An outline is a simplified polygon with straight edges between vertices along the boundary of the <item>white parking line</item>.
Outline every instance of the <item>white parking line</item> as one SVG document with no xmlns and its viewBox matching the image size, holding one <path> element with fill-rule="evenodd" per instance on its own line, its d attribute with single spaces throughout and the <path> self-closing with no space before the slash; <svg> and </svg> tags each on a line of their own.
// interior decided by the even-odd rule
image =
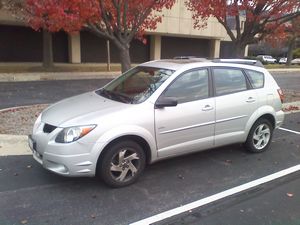
<svg viewBox="0 0 300 225">
<path fill-rule="evenodd" d="M 289 129 L 283 128 L 282 127 L 278 128 L 278 129 L 289 132 L 297 134 L 300 134 L 300 132 L 291 130 Z"/>
<path fill-rule="evenodd" d="M 144 219 L 133 223 L 129 225 L 146 225 L 154 223 L 171 217 L 188 211 L 199 207 L 216 201 L 227 197 L 238 193 L 252 188 L 285 176 L 291 174 L 295 172 L 300 171 L 300 164 L 297 165 L 261 178 L 244 184 L 224 191 L 213 195 L 193 202 L 164 212 Z"/>
</svg>

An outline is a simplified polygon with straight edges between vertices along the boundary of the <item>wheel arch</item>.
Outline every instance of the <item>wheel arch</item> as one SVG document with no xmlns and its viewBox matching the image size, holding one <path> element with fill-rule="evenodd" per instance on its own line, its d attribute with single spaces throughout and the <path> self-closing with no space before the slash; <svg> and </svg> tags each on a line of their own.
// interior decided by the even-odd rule
<svg viewBox="0 0 300 225">
<path fill-rule="evenodd" d="M 152 156 L 151 149 L 149 144 L 143 137 L 136 135 L 123 135 L 112 140 L 105 146 L 98 157 L 96 167 L 98 168 L 106 152 L 109 151 L 110 147 L 115 144 L 122 141 L 129 141 L 127 140 L 133 141 L 140 145 L 144 151 L 145 153 L 146 160 L 146 164 L 150 164 L 152 160 Z M 99 169 L 96 169 L 96 174 L 98 170 Z"/>
<path fill-rule="evenodd" d="M 272 114 L 266 113 L 268 114 L 265 114 L 259 117 L 255 122 L 258 121 L 258 120 L 263 118 L 267 120 L 271 123 L 273 127 L 271 128 L 275 129 L 276 125 L 275 118 Z"/>
<path fill-rule="evenodd" d="M 272 113 L 268 112 L 263 114 L 262 114 L 255 119 L 251 120 L 248 122 L 247 129 L 246 138 L 248 138 L 250 131 L 253 126 L 258 120 L 263 119 L 267 119 L 271 124 L 273 129 L 275 129 L 276 125 L 276 122 L 275 117 Z M 250 123 L 249 123 L 250 121 L 252 122 Z"/>
</svg>

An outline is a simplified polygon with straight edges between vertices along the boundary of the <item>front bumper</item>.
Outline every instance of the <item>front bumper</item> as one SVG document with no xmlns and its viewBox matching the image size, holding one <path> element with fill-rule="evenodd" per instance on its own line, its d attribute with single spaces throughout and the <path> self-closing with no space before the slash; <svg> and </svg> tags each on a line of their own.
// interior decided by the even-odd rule
<svg viewBox="0 0 300 225">
<path fill-rule="evenodd" d="M 50 141 L 47 143 L 39 143 L 47 140 L 41 138 L 41 140 L 30 135 L 28 137 L 28 143 L 33 153 L 33 158 L 46 169 L 60 175 L 67 176 L 75 177 L 90 176 L 88 177 L 95 176 L 96 170 L 97 160 L 99 156 L 99 151 L 93 151 L 93 149 L 101 148 L 99 143 L 84 143 L 76 142 L 65 144 L 54 143 Z M 76 152 L 76 154 L 69 154 L 72 152 Z"/>
</svg>

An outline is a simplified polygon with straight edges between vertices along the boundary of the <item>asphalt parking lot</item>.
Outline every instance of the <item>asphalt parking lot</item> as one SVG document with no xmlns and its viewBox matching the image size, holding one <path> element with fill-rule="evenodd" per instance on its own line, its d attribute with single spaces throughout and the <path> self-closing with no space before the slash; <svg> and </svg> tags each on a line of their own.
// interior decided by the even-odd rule
<svg viewBox="0 0 300 225">
<path fill-rule="evenodd" d="M 67 178 L 58 176 L 46 171 L 29 156 L 14 156 L 0 157 L 0 225 L 23 224 L 50 225 L 75 224 L 129 224 L 157 214 L 209 196 L 290 167 L 300 163 L 300 135 L 282 130 L 277 130 L 274 135 L 273 143 L 269 150 L 261 154 L 249 154 L 239 145 L 234 145 L 167 160 L 159 162 L 148 167 L 139 181 L 131 186 L 119 189 L 111 189 L 95 178 Z M 300 172 L 290 175 L 254 190 L 233 196 L 176 216 L 172 218 L 158 222 L 158 224 L 299 224 L 300 216 L 299 204 L 300 192 Z M 295 131 L 300 131 L 300 113 L 286 115 L 285 123 L 282 127 Z"/>
<path fill-rule="evenodd" d="M 113 189 L 109 188 L 96 178 L 67 178 L 58 176 L 45 170 L 28 155 L 0 157 L 0 225 L 24 224 L 43 225 L 83 225 L 87 224 L 104 225 L 130 224 L 158 214 L 219 193 L 232 188 L 291 167 L 300 164 L 300 113 L 286 115 L 285 122 L 282 127 L 295 132 L 283 130 L 276 130 L 271 148 L 262 154 L 248 154 L 241 145 L 233 145 L 167 160 L 148 166 L 140 180 L 136 184 L 120 189 Z M 300 224 L 300 172 L 296 172 L 263 185 L 236 194 L 163 220 L 154 223 L 159 225 L 198 224 L 220 225 L 227 224 L 247 225 L 260 224 Z M 103 86 L 109 80 L 87 80 L 85 81 L 53 81 L 6 83 L 0 83 L 0 108 L 22 105 L 45 103 L 51 103 L 60 99 Z M 279 75 L 274 76 L 280 86 L 286 89 L 299 90 L 299 74 Z"/>
</svg>

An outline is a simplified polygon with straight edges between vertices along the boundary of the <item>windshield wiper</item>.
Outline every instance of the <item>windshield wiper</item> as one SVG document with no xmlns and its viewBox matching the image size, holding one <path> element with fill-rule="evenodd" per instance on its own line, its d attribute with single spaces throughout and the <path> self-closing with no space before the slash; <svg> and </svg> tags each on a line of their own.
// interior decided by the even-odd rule
<svg viewBox="0 0 300 225">
<path fill-rule="evenodd" d="M 99 92 L 101 95 L 110 99 L 119 101 L 125 103 L 132 103 L 132 99 L 129 97 L 116 92 L 110 91 L 105 89 L 101 89 L 100 91 L 99 89 Z"/>
</svg>

